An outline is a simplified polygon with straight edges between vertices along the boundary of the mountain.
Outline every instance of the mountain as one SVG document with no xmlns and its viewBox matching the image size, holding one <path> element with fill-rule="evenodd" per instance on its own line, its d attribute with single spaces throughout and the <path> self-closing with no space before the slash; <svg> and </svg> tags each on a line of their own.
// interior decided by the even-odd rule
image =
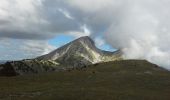
<svg viewBox="0 0 170 100">
<path fill-rule="evenodd" d="M 119 50 L 115 52 L 110 52 L 101 50 L 96 47 L 94 42 L 90 37 L 86 36 L 75 40 L 55 50 L 48 54 L 38 57 L 34 59 L 30 59 L 18 61 L 11 61 L 0 65 L 0 75 L 5 75 L 10 76 L 27 74 L 38 73 L 48 72 L 55 71 L 61 71 L 70 69 L 75 68 L 81 68 L 97 63 L 107 62 L 111 61 L 120 60 L 122 59 L 122 52 Z"/>
<path fill-rule="evenodd" d="M 71 66 L 75 67 L 79 66 L 79 67 L 93 64 L 102 62 L 106 62 L 111 61 L 123 59 L 121 57 L 122 54 L 121 51 L 111 52 L 101 50 L 96 47 L 94 42 L 90 37 L 86 36 L 84 37 L 82 37 L 65 45 L 50 53 L 37 58 L 37 59 L 41 61 L 42 60 L 52 60 L 58 62 L 63 65 L 67 66 Z"/>
</svg>

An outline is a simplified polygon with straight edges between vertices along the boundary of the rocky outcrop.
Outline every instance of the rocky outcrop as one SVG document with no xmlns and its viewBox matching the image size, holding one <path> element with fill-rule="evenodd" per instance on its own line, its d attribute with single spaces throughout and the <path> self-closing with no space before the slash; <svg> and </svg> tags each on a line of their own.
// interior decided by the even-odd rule
<svg viewBox="0 0 170 100">
<path fill-rule="evenodd" d="M 66 70 L 57 63 L 53 61 L 48 60 L 46 61 L 30 60 L 23 60 L 21 61 L 15 61 L 7 62 L 4 64 L 0 65 L 0 76 L 14 76 L 18 75 L 31 74 L 41 73 L 48 72 L 57 71 Z"/>
</svg>

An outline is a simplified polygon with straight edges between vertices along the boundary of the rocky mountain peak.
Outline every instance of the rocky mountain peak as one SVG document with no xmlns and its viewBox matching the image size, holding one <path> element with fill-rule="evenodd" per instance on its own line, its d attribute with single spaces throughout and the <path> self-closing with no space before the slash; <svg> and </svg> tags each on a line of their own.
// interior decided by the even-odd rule
<svg viewBox="0 0 170 100">
<path fill-rule="evenodd" d="M 75 40 L 75 42 L 79 41 L 80 42 L 88 43 L 95 44 L 93 40 L 88 36 L 85 36 L 81 37 Z"/>
<path fill-rule="evenodd" d="M 77 48 L 77 49 L 83 47 L 81 46 L 93 48 L 95 47 L 95 44 L 93 40 L 88 36 L 83 36 L 85 37 L 81 37 L 69 43 L 70 44 L 73 46 L 74 45 L 75 45 L 74 48 Z M 78 47 L 76 47 L 76 46 L 77 46 Z"/>
<path fill-rule="evenodd" d="M 112 52 L 114 53 L 103 51 L 101 50 L 96 47 L 94 42 L 90 37 L 86 36 L 82 37 L 81 37 L 59 48 L 50 53 L 37 58 L 39 60 L 51 60 L 56 61 L 60 63 L 65 64 L 69 66 L 81 66 L 88 65 L 101 62 L 105 62 L 119 59 L 121 58 L 121 54 L 116 52 L 117 53 Z"/>
</svg>

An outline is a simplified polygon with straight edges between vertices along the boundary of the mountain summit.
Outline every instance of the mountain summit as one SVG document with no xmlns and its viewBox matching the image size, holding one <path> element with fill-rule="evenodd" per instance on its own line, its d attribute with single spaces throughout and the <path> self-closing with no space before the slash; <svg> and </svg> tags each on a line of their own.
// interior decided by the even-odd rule
<svg viewBox="0 0 170 100">
<path fill-rule="evenodd" d="M 41 56 L 36 59 L 41 60 L 51 60 L 61 63 L 59 64 L 64 64 L 66 66 L 72 66 L 74 67 L 81 66 L 79 67 L 84 66 L 92 64 L 101 62 L 105 62 L 117 60 L 120 60 L 121 58 L 122 53 L 120 51 L 112 52 L 105 51 L 101 50 L 96 47 L 94 42 L 90 37 L 86 36 L 77 39 L 61 47 L 48 54 Z"/>
</svg>

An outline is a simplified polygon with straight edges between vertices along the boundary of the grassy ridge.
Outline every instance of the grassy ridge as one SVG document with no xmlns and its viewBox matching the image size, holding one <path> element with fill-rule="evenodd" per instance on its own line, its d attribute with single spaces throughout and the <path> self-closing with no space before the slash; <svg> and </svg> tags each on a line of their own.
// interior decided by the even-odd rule
<svg viewBox="0 0 170 100">
<path fill-rule="evenodd" d="M 170 100 L 170 72 L 160 68 L 146 61 L 134 60 L 129 60 L 127 61 L 120 61 L 104 63 L 100 64 L 96 64 L 85 69 L 68 71 L 67 72 L 47 73 L 36 75 L 32 75 L 12 77 L 0 77 L 1 82 L 0 83 L 0 100 Z"/>
</svg>

